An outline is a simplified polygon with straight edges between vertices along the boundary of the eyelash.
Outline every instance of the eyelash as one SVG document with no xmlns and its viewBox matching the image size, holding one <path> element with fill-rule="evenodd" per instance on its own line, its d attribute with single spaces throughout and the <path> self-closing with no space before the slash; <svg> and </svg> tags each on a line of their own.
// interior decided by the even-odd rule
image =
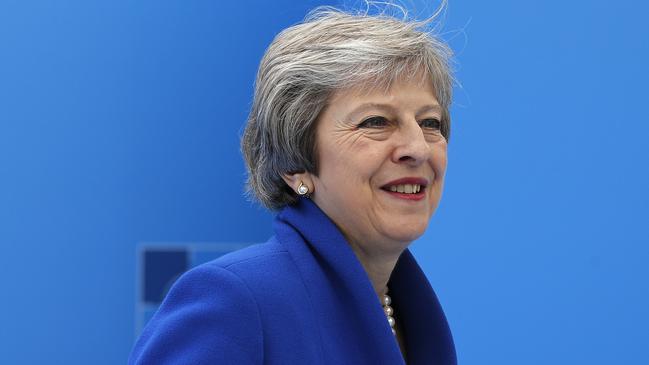
<svg viewBox="0 0 649 365">
<path fill-rule="evenodd" d="M 425 119 L 420 122 L 420 127 L 421 125 L 423 129 L 426 122 L 431 122 L 434 124 L 431 126 L 425 128 L 428 128 L 436 130 L 441 130 L 441 121 L 435 118 L 427 118 L 429 119 Z"/>
<path fill-rule="evenodd" d="M 358 126 L 360 128 L 377 128 L 382 127 L 389 123 L 389 122 L 386 118 L 378 116 L 374 116 L 366 119 L 361 122 Z M 441 129 L 441 123 L 438 119 L 434 118 L 428 118 L 419 122 L 419 124 L 422 128 L 426 128 L 430 129 L 439 130 Z M 425 124 L 429 122 L 433 125 L 426 126 Z M 378 125 L 375 123 L 379 122 L 382 124 Z"/>
<path fill-rule="evenodd" d="M 361 122 L 358 126 L 360 128 L 376 128 L 381 127 L 387 124 L 388 122 L 386 118 L 377 116 L 373 116 L 366 119 Z M 376 125 L 375 123 L 377 122 L 381 122 L 381 125 Z"/>
</svg>

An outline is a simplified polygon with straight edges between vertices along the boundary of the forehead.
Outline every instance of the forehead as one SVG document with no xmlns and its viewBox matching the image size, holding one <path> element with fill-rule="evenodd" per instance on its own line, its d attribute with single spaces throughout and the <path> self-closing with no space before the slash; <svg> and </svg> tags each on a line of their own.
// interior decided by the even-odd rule
<svg viewBox="0 0 649 365">
<path fill-rule="evenodd" d="M 359 83 L 351 87 L 340 89 L 333 92 L 328 101 L 326 109 L 335 109 L 342 112 L 349 110 L 357 109 L 360 105 L 366 108 L 378 107 L 397 108 L 405 108 L 409 107 L 418 108 L 425 105 L 430 106 L 439 106 L 430 77 L 416 77 L 403 77 L 387 82 L 365 82 Z"/>
</svg>

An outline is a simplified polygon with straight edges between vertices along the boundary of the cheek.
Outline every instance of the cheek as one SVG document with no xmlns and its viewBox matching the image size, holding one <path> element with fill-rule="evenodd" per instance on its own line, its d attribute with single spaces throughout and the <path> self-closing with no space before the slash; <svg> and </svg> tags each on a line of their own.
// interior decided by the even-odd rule
<svg viewBox="0 0 649 365">
<path fill-rule="evenodd" d="M 364 167 L 357 154 L 345 147 L 341 146 L 337 148 L 330 146 L 325 150 L 323 149 L 319 157 L 319 169 L 318 178 L 320 186 L 316 186 L 319 191 L 324 193 L 328 199 L 342 203 L 349 202 L 357 197 L 358 188 L 365 179 Z"/>
<path fill-rule="evenodd" d="M 432 166 L 436 174 L 440 175 L 439 178 L 443 178 L 446 170 L 448 160 L 447 159 L 447 149 L 445 145 L 443 146 L 436 146 L 433 150 L 433 156 L 431 160 Z"/>
<path fill-rule="evenodd" d="M 440 157 L 438 162 L 437 163 L 437 169 L 439 174 L 443 177 L 445 174 L 447 166 L 447 160 L 446 156 L 442 156 L 444 157 Z"/>
<path fill-rule="evenodd" d="M 347 181 L 353 181 L 357 183 L 367 182 L 378 168 L 378 162 L 386 158 L 367 141 L 357 141 L 354 145 L 348 146 L 339 145 L 336 151 L 330 151 L 331 155 L 336 157 L 330 159 L 329 166 L 332 172 L 340 178 Z"/>
</svg>

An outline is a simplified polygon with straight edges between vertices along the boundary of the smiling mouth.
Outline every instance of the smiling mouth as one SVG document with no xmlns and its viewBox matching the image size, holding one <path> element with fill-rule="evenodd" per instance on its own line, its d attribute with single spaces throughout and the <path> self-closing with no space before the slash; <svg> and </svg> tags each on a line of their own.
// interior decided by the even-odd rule
<svg viewBox="0 0 649 365">
<path fill-rule="evenodd" d="M 392 185 L 383 187 L 382 189 L 391 192 L 396 192 L 406 194 L 417 194 L 421 192 L 421 190 L 425 188 L 425 185 L 417 184 L 399 184 L 397 185 Z"/>
<path fill-rule="evenodd" d="M 389 182 L 381 187 L 381 189 L 394 198 L 402 200 L 417 201 L 424 199 L 426 195 L 426 189 L 430 182 L 428 179 L 421 177 L 404 177 Z"/>
<path fill-rule="evenodd" d="M 394 185 L 386 185 L 380 189 L 386 192 L 393 197 L 403 200 L 418 201 L 424 199 L 426 194 L 425 189 L 427 185 L 419 184 L 398 184 Z"/>
</svg>

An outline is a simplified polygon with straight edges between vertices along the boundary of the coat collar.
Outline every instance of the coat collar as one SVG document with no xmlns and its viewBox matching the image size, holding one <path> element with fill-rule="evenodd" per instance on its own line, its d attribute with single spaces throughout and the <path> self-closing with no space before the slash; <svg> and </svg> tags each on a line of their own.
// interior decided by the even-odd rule
<svg viewBox="0 0 649 365">
<path fill-rule="evenodd" d="M 334 318 L 323 318 L 323 331 L 336 326 L 348 326 L 360 331 L 358 339 L 363 352 L 371 356 L 376 364 L 405 364 L 368 276 L 344 236 L 331 220 L 309 199 L 301 198 L 297 204 L 287 207 L 277 215 L 274 226 L 277 237 L 293 257 L 314 303 L 325 303 L 338 302 L 344 309 Z M 417 365 L 444 364 L 456 365 L 455 351 L 449 328 L 440 305 L 428 281 L 410 252 L 406 249 L 400 258 L 392 274 L 389 285 L 396 313 L 404 327 L 407 346 L 408 364 Z M 322 309 L 321 317 L 327 317 L 333 308 Z"/>
</svg>

